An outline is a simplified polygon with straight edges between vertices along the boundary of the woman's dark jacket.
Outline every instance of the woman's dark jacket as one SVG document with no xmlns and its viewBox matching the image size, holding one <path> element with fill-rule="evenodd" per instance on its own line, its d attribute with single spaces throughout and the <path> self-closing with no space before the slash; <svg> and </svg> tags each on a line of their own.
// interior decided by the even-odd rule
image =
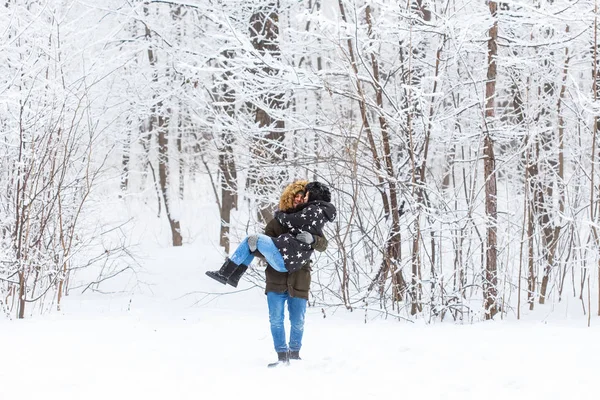
<svg viewBox="0 0 600 400">
<path fill-rule="evenodd" d="M 284 227 L 288 229 L 288 233 L 285 233 L 273 239 L 274 244 L 278 249 L 283 258 L 286 269 L 290 272 L 294 272 L 302 268 L 309 260 L 314 250 L 312 246 L 297 239 L 296 235 L 303 231 L 311 233 L 312 235 L 323 236 L 323 228 L 326 222 L 330 222 L 334 220 L 336 216 L 336 209 L 331 203 L 320 200 L 316 200 L 303 204 L 295 209 L 291 212 L 284 213 L 279 211 L 275 213 L 275 219 Z"/>
<path fill-rule="evenodd" d="M 266 283 L 265 294 L 270 292 L 281 293 L 287 292 L 291 297 L 307 299 L 308 301 L 311 281 L 311 260 L 309 259 L 300 269 L 292 273 L 282 272 L 278 272 L 268 264 L 265 272 L 266 278 Z M 264 233 L 268 236 L 275 238 L 285 233 L 289 233 L 289 229 L 281 225 L 278 220 L 274 218 L 267 225 Z M 313 249 L 322 252 L 327 249 L 328 241 L 324 236 L 313 235 L 314 241 L 311 245 Z"/>
</svg>

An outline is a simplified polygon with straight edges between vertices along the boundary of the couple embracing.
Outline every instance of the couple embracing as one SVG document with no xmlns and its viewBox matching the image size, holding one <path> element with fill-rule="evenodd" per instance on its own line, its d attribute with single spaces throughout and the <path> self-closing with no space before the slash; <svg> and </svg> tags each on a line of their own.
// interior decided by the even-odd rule
<svg viewBox="0 0 600 400">
<path fill-rule="evenodd" d="M 323 228 L 326 222 L 332 222 L 336 216 L 336 209 L 331 203 L 331 195 L 328 187 L 319 182 L 296 181 L 287 186 L 281 196 L 279 204 L 279 210 L 275 212 L 274 217 L 267 225 L 264 234 L 254 234 L 244 238 L 231 257 L 227 259 L 219 271 L 206 271 L 208 276 L 222 283 L 237 287 L 239 280 L 253 260 L 256 255 L 262 257 L 267 261 L 266 278 L 266 291 L 271 329 L 275 349 L 279 360 L 269 366 L 289 363 L 290 359 L 299 360 L 304 328 L 304 319 L 310 286 L 311 256 L 314 250 L 323 251 L 327 248 L 327 241 L 323 234 Z M 284 325 L 284 308 L 287 301 L 291 328 L 289 346 L 287 342 Z"/>
</svg>

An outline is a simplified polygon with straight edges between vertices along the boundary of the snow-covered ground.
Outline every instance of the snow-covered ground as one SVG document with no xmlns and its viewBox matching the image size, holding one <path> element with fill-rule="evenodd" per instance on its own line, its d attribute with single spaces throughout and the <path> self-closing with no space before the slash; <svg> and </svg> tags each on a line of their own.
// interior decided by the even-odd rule
<svg viewBox="0 0 600 400">
<path fill-rule="evenodd" d="M 199 244 L 189 244 L 181 248 L 156 248 L 147 254 L 141 279 L 149 285 L 141 293 L 104 295 L 87 293 L 68 296 L 63 312 L 16 321 L 0 320 L 0 338 L 3 344 L 0 360 L 0 399 L 203 399 L 207 398 L 364 399 L 395 398 L 440 399 L 597 399 L 600 321 L 593 319 L 591 328 L 586 327 L 585 318 L 545 320 L 531 315 L 527 321 L 498 321 L 468 325 L 449 323 L 426 324 L 374 319 L 365 324 L 362 312 L 328 311 L 325 319 L 320 309 L 309 308 L 301 361 L 284 368 L 268 369 L 265 365 L 275 359 L 269 328 L 265 296 L 260 289 L 244 281 L 236 291 L 207 279 L 203 271 L 219 267 L 220 255 Z"/>
</svg>

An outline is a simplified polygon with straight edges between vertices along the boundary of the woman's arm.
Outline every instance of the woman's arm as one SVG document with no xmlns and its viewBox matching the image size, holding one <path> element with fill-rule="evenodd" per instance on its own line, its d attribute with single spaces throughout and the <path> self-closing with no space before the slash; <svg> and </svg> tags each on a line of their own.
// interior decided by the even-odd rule
<svg viewBox="0 0 600 400">
<path fill-rule="evenodd" d="M 310 205 L 294 213 L 284 213 L 280 211 L 275 212 L 274 216 L 280 223 L 284 227 L 301 229 L 302 226 L 310 225 L 313 219 L 309 214 L 315 212 L 315 206 Z"/>
</svg>

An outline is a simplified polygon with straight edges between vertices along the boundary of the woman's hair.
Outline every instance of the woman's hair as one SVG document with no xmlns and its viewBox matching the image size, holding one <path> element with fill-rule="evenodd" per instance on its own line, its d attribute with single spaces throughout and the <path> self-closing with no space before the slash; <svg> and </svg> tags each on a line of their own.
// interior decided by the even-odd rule
<svg viewBox="0 0 600 400">
<path fill-rule="evenodd" d="M 317 181 L 308 183 L 305 187 L 305 191 L 309 193 L 309 197 L 308 201 L 323 200 L 321 201 L 330 202 L 331 200 L 331 194 L 329 188 L 325 185 Z"/>
<path fill-rule="evenodd" d="M 305 187 L 309 182 L 305 180 L 299 180 L 291 183 L 285 188 L 280 198 L 279 205 L 279 210 L 284 211 L 290 210 L 294 208 L 294 197 L 299 193 L 305 194 Z"/>
</svg>

